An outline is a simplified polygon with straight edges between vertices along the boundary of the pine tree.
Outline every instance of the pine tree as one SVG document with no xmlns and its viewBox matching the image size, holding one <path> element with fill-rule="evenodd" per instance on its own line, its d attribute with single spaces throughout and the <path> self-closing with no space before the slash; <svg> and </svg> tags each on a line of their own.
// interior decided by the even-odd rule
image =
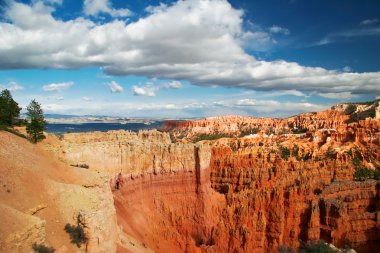
<svg viewBox="0 0 380 253">
<path fill-rule="evenodd" d="M 18 118 L 21 110 L 21 108 L 19 107 L 17 102 L 13 100 L 12 96 L 9 90 L 5 89 L 0 94 L 0 125 L 11 126 L 12 126 L 16 118 Z"/>
<path fill-rule="evenodd" d="M 32 141 L 32 142 L 36 143 L 41 140 L 45 138 L 43 131 L 44 131 L 46 122 L 44 119 L 43 111 L 40 104 L 34 100 L 32 100 L 28 106 L 26 115 L 27 115 L 29 120 L 30 120 L 27 125 L 26 130 L 30 137 Z"/>
</svg>

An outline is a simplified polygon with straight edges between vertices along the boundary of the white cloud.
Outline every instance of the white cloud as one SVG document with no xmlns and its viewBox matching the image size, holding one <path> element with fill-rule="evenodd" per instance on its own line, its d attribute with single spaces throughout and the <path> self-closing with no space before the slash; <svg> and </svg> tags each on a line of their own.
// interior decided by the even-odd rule
<svg viewBox="0 0 380 253">
<path fill-rule="evenodd" d="M 269 32 L 275 34 L 281 34 L 288 35 L 290 34 L 290 30 L 289 29 L 274 25 L 273 26 L 269 28 Z"/>
<path fill-rule="evenodd" d="M 372 18 L 374 19 L 367 19 L 360 22 L 361 25 L 372 25 L 377 23 L 380 21 L 376 18 Z"/>
<path fill-rule="evenodd" d="M 361 96 L 353 94 L 350 92 L 339 92 L 337 93 L 318 93 L 319 96 L 332 99 L 341 100 L 346 100 L 355 98 L 359 98 Z"/>
<path fill-rule="evenodd" d="M 48 113 L 54 113 L 82 115 L 84 114 L 124 116 L 149 117 L 179 118 L 190 117 L 208 117 L 218 115 L 236 115 L 261 117 L 269 115 L 273 117 L 287 117 L 302 112 L 319 111 L 327 109 L 332 106 L 329 104 L 323 105 L 304 102 L 282 102 L 274 100 L 234 99 L 226 100 L 223 99 L 218 101 L 200 102 L 202 101 L 182 102 L 175 102 L 135 103 L 116 102 L 106 103 L 82 103 L 79 101 L 71 101 L 65 105 L 49 103 L 43 103 L 44 110 Z M 116 112 L 114 108 L 119 108 Z"/>
<path fill-rule="evenodd" d="M 123 92 L 123 87 L 115 81 L 110 81 L 112 82 L 106 84 L 109 86 L 109 87 L 112 93 L 119 93 Z"/>
<path fill-rule="evenodd" d="M 269 44 L 275 43 L 268 33 L 258 30 L 243 30 L 243 11 L 234 9 L 226 0 L 190 0 L 176 2 L 171 5 L 163 5 L 151 9 L 148 16 L 127 24 L 119 19 L 102 24 L 97 24 L 88 19 L 81 18 L 65 21 L 56 19 L 50 14 L 55 10 L 50 6 L 46 6 L 39 1 L 30 6 L 20 3 L 12 2 L 5 14 L 9 22 L 0 23 L 0 69 L 31 68 L 79 68 L 91 66 L 100 66 L 109 75 L 138 75 L 163 79 L 188 80 L 194 85 L 236 87 L 259 90 L 296 90 L 302 92 L 310 92 L 314 91 L 322 93 L 349 92 L 353 94 L 376 93 L 380 91 L 380 72 L 356 73 L 347 73 L 316 67 L 306 67 L 294 62 L 278 61 L 262 61 L 246 53 L 243 47 L 264 48 Z M 380 28 L 362 28 L 357 35 L 353 30 L 327 37 L 325 41 L 333 41 L 342 36 L 361 36 L 380 34 Z M 157 92 L 137 85 L 135 94 L 147 94 L 154 96 Z M 91 13 L 96 13 L 105 6 L 92 9 Z"/>
<path fill-rule="evenodd" d="M 135 96 L 148 96 L 152 97 L 157 95 L 156 94 L 159 89 L 159 87 L 155 86 L 151 83 L 149 83 L 145 85 L 136 86 L 138 85 L 133 86 L 133 92 Z"/>
<path fill-rule="evenodd" d="M 13 81 L 10 82 L 6 85 L 1 85 L 0 83 L 0 90 L 6 89 L 12 92 L 17 91 L 25 90 L 24 89 L 24 87 Z"/>
<path fill-rule="evenodd" d="M 162 85 L 155 85 L 154 83 L 150 82 L 149 82 L 144 85 L 138 85 L 133 86 L 133 92 L 135 96 L 156 96 L 158 91 L 164 89 L 178 89 L 182 87 L 182 83 L 178 81 L 175 80 L 170 82 L 161 84 Z"/>
<path fill-rule="evenodd" d="M 342 70 L 345 72 L 352 72 L 353 69 L 349 66 L 345 66 L 345 68 L 344 66 Z"/>
<path fill-rule="evenodd" d="M 92 16 L 96 16 L 102 13 L 108 14 L 112 16 L 113 17 L 124 17 L 131 16 L 132 12 L 128 9 L 123 8 L 119 9 L 114 9 L 112 6 L 111 2 L 108 0 L 84 0 L 84 6 L 83 4 L 84 13 L 87 15 Z"/>
<path fill-rule="evenodd" d="M 74 83 L 72 82 L 64 82 L 60 83 L 53 83 L 42 86 L 44 91 L 59 92 L 67 89 L 74 85 Z"/>
<path fill-rule="evenodd" d="M 83 98 L 82 96 L 82 100 L 88 102 L 92 101 L 92 98 L 84 96 Z"/>
<path fill-rule="evenodd" d="M 329 34 L 323 38 L 319 41 L 309 46 L 318 46 L 325 45 L 338 42 L 340 41 L 344 41 L 349 39 L 353 39 L 357 37 L 361 37 L 376 36 L 380 35 L 380 27 L 361 27 L 359 28 L 336 32 Z"/>
<path fill-rule="evenodd" d="M 63 96 L 59 96 L 55 98 L 55 99 L 60 101 L 65 99 L 64 98 Z"/>
<path fill-rule="evenodd" d="M 178 81 L 170 81 L 172 82 L 162 84 L 161 87 L 161 88 L 168 89 L 178 89 L 182 87 L 182 83 Z"/>
</svg>

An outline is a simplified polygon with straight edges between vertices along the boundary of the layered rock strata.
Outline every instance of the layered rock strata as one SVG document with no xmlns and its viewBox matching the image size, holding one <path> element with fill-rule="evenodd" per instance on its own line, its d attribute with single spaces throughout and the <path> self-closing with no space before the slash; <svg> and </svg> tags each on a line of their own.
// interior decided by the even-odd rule
<svg viewBox="0 0 380 253">
<path fill-rule="evenodd" d="M 76 166 L 84 163 L 91 170 L 107 174 L 113 191 L 114 201 L 121 233 L 123 238 L 134 238 L 119 243 L 119 252 L 234 252 L 277 252 L 280 247 L 298 247 L 299 239 L 306 241 L 322 239 L 341 247 L 350 246 L 361 252 L 371 252 L 380 246 L 379 205 L 379 183 L 375 181 L 352 182 L 357 165 L 374 171 L 379 164 L 379 121 L 373 118 L 344 124 L 348 116 L 340 114 L 341 120 L 333 121 L 327 115 L 324 120 L 314 120 L 315 129 L 303 134 L 266 135 L 261 133 L 240 138 L 225 138 L 214 141 L 204 141 L 196 143 L 173 143 L 169 134 L 156 131 L 144 131 L 137 133 L 122 131 L 111 131 L 106 133 L 66 134 L 60 144 L 49 147 L 61 160 Z M 268 121 L 268 125 L 277 127 L 277 120 Z M 171 129 L 172 132 L 183 132 L 183 129 Z"/>
</svg>

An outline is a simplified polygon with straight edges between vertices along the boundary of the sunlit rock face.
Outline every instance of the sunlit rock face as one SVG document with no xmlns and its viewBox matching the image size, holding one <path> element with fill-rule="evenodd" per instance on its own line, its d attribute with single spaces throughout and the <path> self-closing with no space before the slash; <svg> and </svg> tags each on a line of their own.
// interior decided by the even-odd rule
<svg viewBox="0 0 380 253">
<path fill-rule="evenodd" d="M 90 169 L 106 175 L 110 182 L 120 230 L 119 252 L 278 252 L 280 247 L 298 247 L 300 241 L 310 241 L 322 239 L 342 248 L 347 245 L 361 252 L 373 252 L 380 247 L 379 198 L 380 183 L 375 180 L 353 181 L 358 165 L 374 172 L 379 165 L 380 156 L 379 137 L 380 121 L 373 117 L 363 118 L 362 114 L 373 116 L 371 110 L 379 105 L 357 106 L 354 112 L 347 105 L 335 107 L 325 112 L 303 114 L 286 119 L 258 119 L 235 117 L 214 118 L 190 122 L 167 122 L 160 130 L 168 132 L 146 131 L 135 133 L 119 131 L 73 134 L 66 134 L 60 144 L 49 148 L 65 162 L 71 164 L 87 164 Z M 261 128 L 257 133 L 244 136 L 192 143 L 191 139 L 201 134 L 225 133 L 238 136 L 251 128 Z M 302 133 L 292 133 L 291 129 L 307 129 Z M 265 134 L 267 128 L 273 128 L 275 133 Z"/>
</svg>

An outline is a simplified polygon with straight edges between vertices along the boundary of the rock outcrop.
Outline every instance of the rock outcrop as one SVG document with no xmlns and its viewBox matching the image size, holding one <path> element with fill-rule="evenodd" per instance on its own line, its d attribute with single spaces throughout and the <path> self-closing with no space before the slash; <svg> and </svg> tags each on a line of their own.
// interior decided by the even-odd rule
<svg viewBox="0 0 380 253">
<path fill-rule="evenodd" d="M 267 135 L 263 132 L 239 138 L 224 138 L 214 141 L 204 141 L 193 143 L 177 140 L 176 144 L 168 132 L 144 131 L 137 133 L 114 131 L 105 133 L 71 134 L 65 135 L 59 147 L 51 148 L 63 160 L 70 164 L 86 164 L 92 170 L 108 174 L 113 193 L 121 234 L 126 238 L 133 238 L 120 243 L 119 248 L 120 252 L 143 252 L 151 250 L 158 252 L 277 252 L 280 247 L 298 247 L 300 240 L 307 242 L 322 239 L 342 248 L 349 246 L 360 252 L 372 252 L 380 246 L 379 205 L 379 194 L 380 184 L 376 180 L 353 181 L 358 169 L 364 168 L 375 173 L 379 168 L 380 150 L 379 137 L 380 121 L 372 118 L 346 123 L 350 117 L 342 113 L 343 108 L 284 120 L 277 119 L 251 120 L 275 129 L 281 129 L 291 123 L 298 128 L 308 127 L 307 132 L 302 134 L 277 134 Z M 171 133 L 191 135 L 209 127 L 204 122 L 216 122 L 215 118 L 188 124 L 183 131 L 183 124 L 170 129 L 162 127 Z M 237 129 L 246 124 L 246 118 L 228 117 L 226 119 L 238 119 Z M 225 122 L 229 131 L 235 127 Z M 216 128 L 208 128 L 212 133 Z"/>
<path fill-rule="evenodd" d="M 322 239 L 341 248 L 348 246 L 360 252 L 375 252 L 380 246 L 380 182 L 380 122 L 378 118 L 378 101 L 372 104 L 351 105 L 343 104 L 323 112 L 303 114 L 285 119 L 262 119 L 232 116 L 181 122 L 167 121 L 159 131 L 154 130 L 137 132 L 119 131 L 65 134 L 60 140 L 52 135 L 36 147 L 7 133 L 0 132 L 1 199 L 0 212 L 7 214 L 3 224 L 14 224 L 0 227 L 0 248 L 7 252 L 29 252 L 32 243 L 42 243 L 53 246 L 60 252 L 75 252 L 76 248 L 71 244 L 63 228 L 66 223 L 72 223 L 78 213 L 85 217 L 89 242 L 87 246 L 88 252 L 208 252 L 278 252 L 280 248 L 298 248 L 299 240 L 309 242 Z M 192 142 L 197 137 L 203 134 L 230 137 Z M 51 154 L 59 158 L 46 159 Z"/>
<path fill-rule="evenodd" d="M 79 168 L 73 168 L 59 161 L 41 148 L 46 144 L 34 145 L 23 139 L 4 131 L 0 131 L 0 211 L 2 215 L 0 229 L 0 251 L 9 253 L 18 252 L 33 252 L 32 244 L 40 244 L 52 247 L 59 253 L 70 252 L 115 252 L 117 248 L 118 236 L 118 227 L 116 221 L 116 213 L 108 178 L 94 172 Z M 74 224 L 78 213 L 85 218 L 85 231 L 88 238 L 88 244 L 78 248 L 70 242 L 70 236 L 63 230 L 66 224 Z"/>
</svg>

